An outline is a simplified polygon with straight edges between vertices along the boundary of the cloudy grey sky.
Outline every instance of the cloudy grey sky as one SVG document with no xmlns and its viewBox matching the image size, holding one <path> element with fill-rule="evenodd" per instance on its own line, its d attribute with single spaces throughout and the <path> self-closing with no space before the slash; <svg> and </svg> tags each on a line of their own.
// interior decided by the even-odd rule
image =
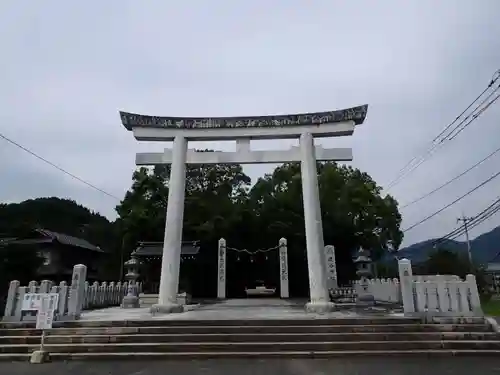
<svg viewBox="0 0 500 375">
<path fill-rule="evenodd" d="M 266 0 L 102 1 L 90 0 L 84 2 L 9 0 L 0 3 L 0 132 L 112 194 L 121 198 L 130 185 L 136 151 L 163 150 L 164 144 L 138 143 L 120 124 L 118 109 L 154 115 L 200 116 L 258 115 L 338 109 L 368 103 L 370 107 L 365 124 L 357 128 L 353 138 L 322 141 L 326 146 L 353 146 L 355 158 L 353 165 L 371 174 L 382 187 L 395 178 L 398 171 L 483 90 L 500 64 L 500 0 L 422 0 L 346 1 Z M 0 201 L 13 202 L 40 196 L 69 197 L 113 219 L 117 202 L 54 169 L 0 139 Z M 391 191 L 402 205 L 428 192 L 500 147 L 500 103 L 496 104 L 470 127 Z M 462 211 L 472 217 L 499 195 L 500 178 L 424 224 L 406 233 L 405 245 L 453 230 Z M 402 211 L 404 229 L 459 196 L 499 170 L 500 154 L 466 177 L 418 204 Z M 500 214 L 474 229 L 473 237 L 500 224 Z M 286 141 L 255 142 L 253 148 L 286 148 L 291 143 Z M 275 167 L 254 165 L 245 169 L 254 180 Z M 205 146 L 231 150 L 234 145 L 219 143 Z"/>
</svg>

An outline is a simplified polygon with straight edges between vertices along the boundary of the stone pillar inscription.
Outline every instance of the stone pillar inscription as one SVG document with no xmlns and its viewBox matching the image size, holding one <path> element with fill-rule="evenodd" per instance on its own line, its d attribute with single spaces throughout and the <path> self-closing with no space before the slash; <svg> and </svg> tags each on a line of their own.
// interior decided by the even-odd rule
<svg viewBox="0 0 500 375">
<path fill-rule="evenodd" d="M 288 270 L 287 247 L 287 241 L 285 238 L 281 238 L 279 242 L 279 248 L 280 270 L 280 298 L 289 298 L 289 277 Z"/>
<path fill-rule="evenodd" d="M 226 299 L 226 239 L 220 238 L 218 245 L 218 275 L 217 298 L 222 299 Z"/>
<path fill-rule="evenodd" d="M 402 297 L 404 314 L 411 314 L 415 312 L 414 296 L 413 289 L 413 279 L 411 261 L 407 259 L 403 258 L 403 259 L 398 260 L 398 266 L 400 282 L 401 293 Z"/>
<path fill-rule="evenodd" d="M 85 295 L 85 285 L 87 273 L 87 268 L 85 265 L 79 264 L 74 266 L 72 275 L 71 288 L 70 296 L 68 306 L 68 315 L 70 319 L 79 319 L 83 308 L 83 304 Z"/>
<path fill-rule="evenodd" d="M 327 270 L 327 279 L 328 277 L 327 284 L 329 290 L 338 288 L 337 275 L 336 267 L 335 250 L 334 246 L 328 244 L 325 248 L 325 254 Z"/>
</svg>

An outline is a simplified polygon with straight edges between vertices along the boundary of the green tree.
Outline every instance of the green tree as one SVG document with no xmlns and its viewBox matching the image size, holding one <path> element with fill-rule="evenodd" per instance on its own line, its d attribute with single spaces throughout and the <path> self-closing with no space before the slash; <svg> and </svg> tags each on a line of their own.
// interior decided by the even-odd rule
<svg viewBox="0 0 500 375">
<path fill-rule="evenodd" d="M 0 205 L 0 237 L 23 237 L 29 234 L 36 228 L 41 228 L 85 239 L 111 253 L 115 252 L 118 234 L 114 224 L 98 213 L 93 212 L 71 200 L 51 197 L 28 200 L 18 203 Z M 104 266 L 101 271 L 105 273 L 113 270 L 111 266 L 116 268 L 114 259 L 108 259 L 108 267 Z M 13 268 L 14 274 L 22 274 L 24 270 Z M 23 259 L 24 255 L 19 253 L 19 259 Z"/>
<path fill-rule="evenodd" d="M 42 259 L 36 254 L 38 253 L 28 250 L 22 250 L 18 248 L 14 248 L 8 245 L 8 241 L 0 241 L 0 315 L 3 315 L 5 304 L 5 300 L 7 296 L 9 285 L 12 280 L 17 280 L 21 282 L 21 285 L 27 285 L 29 281 L 36 279 L 37 271 L 42 264 Z"/>
<path fill-rule="evenodd" d="M 250 180 L 242 171 L 241 165 L 188 165 L 186 173 L 186 195 L 184 211 L 184 239 L 190 240 L 194 239 L 206 241 L 211 241 L 230 236 L 233 222 L 240 219 L 238 209 L 245 200 Z M 153 169 L 141 168 L 133 173 L 133 185 L 116 209 L 123 232 L 128 237 L 127 244 L 133 247 L 140 241 L 162 241 L 164 233 L 165 217 L 167 207 L 170 166 L 158 166 Z"/>
<path fill-rule="evenodd" d="M 444 249 L 438 249 L 430 254 L 427 261 L 422 264 L 422 272 L 425 274 L 434 275 L 438 274 L 445 275 L 456 275 L 464 278 L 469 273 L 474 272 L 474 267 L 465 257 L 461 256 L 455 252 Z"/>
<path fill-rule="evenodd" d="M 18 236 L 20 231 L 24 233 L 27 229 L 42 228 L 85 239 L 105 249 L 109 248 L 115 243 L 115 239 L 110 234 L 110 229 L 112 225 L 105 217 L 78 204 L 72 200 L 51 197 L 47 198 L 38 198 L 17 203 L 0 205 L 0 236 Z"/>
<path fill-rule="evenodd" d="M 237 165 L 188 165 L 186 172 L 186 194 L 184 209 L 183 240 L 198 240 L 204 251 L 198 256 L 195 269 L 190 269 L 190 276 L 181 271 L 181 284 L 187 285 L 186 277 L 198 279 L 191 282 L 201 288 L 198 294 L 209 296 L 215 294 L 215 285 L 204 283 L 204 279 L 216 279 L 217 263 L 217 242 L 222 236 L 235 247 L 239 245 L 235 243 L 238 238 L 237 228 L 243 219 L 240 210 L 246 200 L 250 178 L 243 173 L 241 166 Z M 154 168 L 141 168 L 134 172 L 132 186 L 116 209 L 119 215 L 118 224 L 124 237 L 125 257 L 136 247 L 139 241 L 162 241 L 164 236 L 170 172 L 170 166 L 158 166 Z"/>
<path fill-rule="evenodd" d="M 421 274 L 434 275 L 438 274 L 445 275 L 456 275 L 464 279 L 469 274 L 475 275 L 479 291 L 482 295 L 487 292 L 487 280 L 485 270 L 480 266 L 476 264 L 470 263 L 468 257 L 463 254 L 448 250 L 444 248 L 440 248 L 430 254 L 428 260 L 419 267 L 417 267 L 417 273 Z"/>
<path fill-rule="evenodd" d="M 318 163 L 318 174 L 325 243 L 335 245 L 337 261 L 342 267 L 338 267 L 339 278 L 344 282 L 353 279 L 355 271 L 352 262 L 353 251 L 361 246 L 372 249 L 372 257 L 377 261 L 386 250 L 399 248 L 403 236 L 400 230 L 401 217 L 395 199 L 390 196 L 382 197 L 380 189 L 369 175 L 351 167 L 330 163 Z M 261 238 L 271 237 L 275 242 L 277 237 L 284 236 L 288 238 L 289 242 L 298 244 L 299 252 L 305 248 L 305 240 L 300 165 L 296 163 L 289 163 L 276 168 L 274 172 L 260 179 L 250 191 L 250 203 L 259 222 L 256 226 Z"/>
<path fill-rule="evenodd" d="M 274 172 L 261 178 L 250 189 L 250 180 L 239 165 L 188 165 L 186 173 L 186 192 L 183 239 L 188 240 L 199 240 L 203 249 L 199 262 L 203 268 L 198 270 L 201 275 L 208 269 L 216 271 L 216 251 L 218 238 L 225 237 L 229 247 L 252 250 L 268 248 L 276 245 L 281 237 L 287 238 L 289 246 L 289 265 L 291 277 L 291 289 L 301 290 L 300 294 L 306 294 L 308 285 L 300 165 L 296 163 L 287 163 L 276 168 Z M 339 275 L 345 283 L 356 275 L 352 262 L 353 251 L 362 246 L 375 250 L 372 254 L 376 261 L 387 249 L 398 249 L 402 240 L 402 233 L 399 228 L 401 220 L 396 201 L 390 196 L 381 197 L 381 188 L 365 173 L 351 167 L 340 166 L 335 163 L 318 163 L 318 170 L 325 243 L 335 245 L 339 267 Z M 169 165 L 151 169 L 141 168 L 134 173 L 132 186 L 117 209 L 120 227 L 127 239 L 127 253 L 141 240 L 159 241 L 163 240 L 170 171 Z M 215 279 L 216 275 L 204 273 L 205 279 Z M 241 277 L 247 271 L 243 269 L 234 277 Z"/>
</svg>

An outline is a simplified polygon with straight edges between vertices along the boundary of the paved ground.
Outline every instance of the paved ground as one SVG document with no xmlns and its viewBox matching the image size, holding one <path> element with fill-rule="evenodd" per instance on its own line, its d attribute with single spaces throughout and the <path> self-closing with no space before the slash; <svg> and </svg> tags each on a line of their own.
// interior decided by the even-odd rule
<svg viewBox="0 0 500 375">
<path fill-rule="evenodd" d="M 64 362 L 39 365 L 32 365 L 28 363 L 1 363 L 0 368 L 0 375 L 63 375 L 67 374 L 76 375 L 188 375 L 194 374 L 212 375 L 248 375 L 252 374 L 265 375 L 370 375 L 378 374 L 389 375 L 452 375 L 466 375 L 477 373 L 483 375 L 500 374 L 500 358 L 419 358 L 377 358 L 355 358 L 351 359 L 315 360 L 212 360 L 183 362 L 171 361 L 164 361 L 84 362 Z"/>
<path fill-rule="evenodd" d="M 147 320 L 151 319 L 158 320 L 221 320 L 276 319 L 299 319 L 303 318 L 314 319 L 348 317 L 368 315 L 374 315 L 363 312 L 351 310 L 337 311 L 326 314 L 320 314 L 306 313 L 304 307 L 306 301 L 294 300 L 270 299 L 263 299 L 232 299 L 220 301 L 214 303 L 202 304 L 201 306 L 190 311 L 178 314 L 162 314 L 152 317 L 147 307 L 135 309 L 123 309 L 119 307 L 88 311 L 82 314 L 82 320 L 94 321 L 125 320 Z M 384 310 L 381 315 L 400 316 L 403 314 L 388 314 Z"/>
</svg>

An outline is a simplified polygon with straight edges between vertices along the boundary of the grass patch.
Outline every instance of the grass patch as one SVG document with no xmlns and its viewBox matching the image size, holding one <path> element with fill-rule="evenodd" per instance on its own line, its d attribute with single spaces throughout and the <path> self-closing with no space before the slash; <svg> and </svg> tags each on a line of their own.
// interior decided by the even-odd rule
<svg viewBox="0 0 500 375">
<path fill-rule="evenodd" d="M 495 316 L 500 316 L 500 300 L 492 299 L 489 300 L 489 301 L 482 303 L 482 307 L 483 311 L 486 315 Z"/>
</svg>

